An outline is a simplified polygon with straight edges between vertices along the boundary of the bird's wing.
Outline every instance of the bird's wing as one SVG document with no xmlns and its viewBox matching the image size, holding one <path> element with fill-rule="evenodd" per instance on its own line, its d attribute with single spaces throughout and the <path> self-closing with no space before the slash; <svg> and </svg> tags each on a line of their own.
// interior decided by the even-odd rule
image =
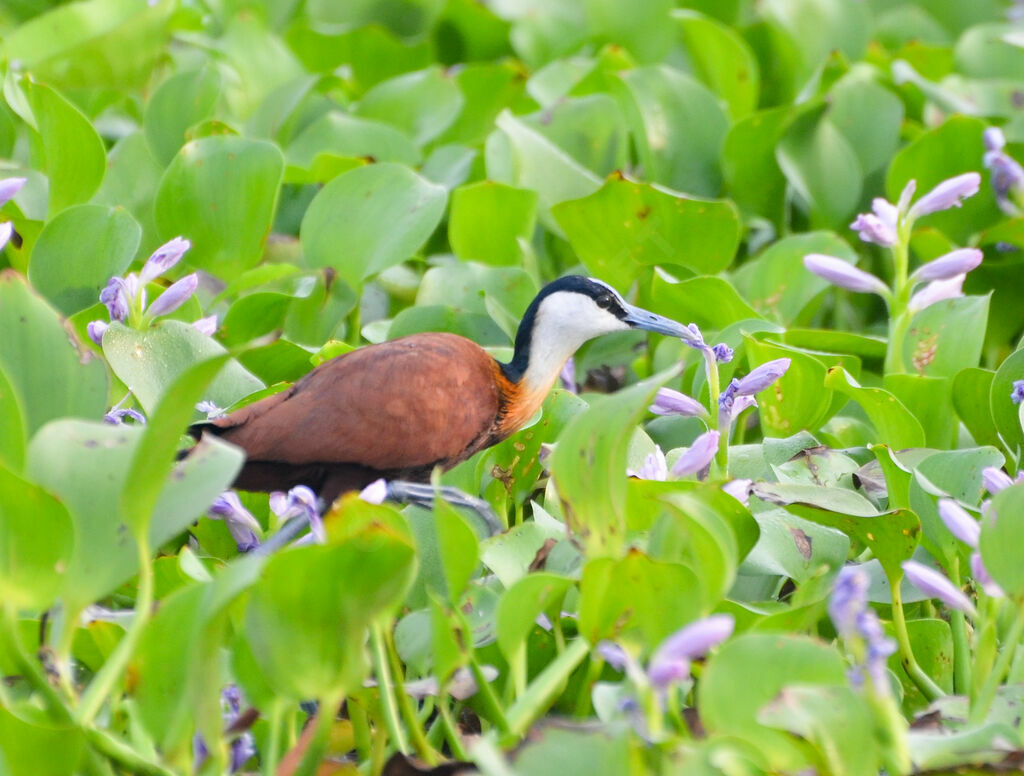
<svg viewBox="0 0 1024 776">
<path fill-rule="evenodd" d="M 250 461 L 270 461 L 294 464 L 319 463 L 351 463 L 382 470 L 416 467 L 460 459 L 461 454 L 490 430 L 498 413 L 499 395 L 495 379 L 496 364 L 477 344 L 456 335 L 435 333 L 416 335 L 353 351 L 324 363 L 286 392 L 270 396 L 215 422 L 224 438 L 244 448 Z"/>
</svg>

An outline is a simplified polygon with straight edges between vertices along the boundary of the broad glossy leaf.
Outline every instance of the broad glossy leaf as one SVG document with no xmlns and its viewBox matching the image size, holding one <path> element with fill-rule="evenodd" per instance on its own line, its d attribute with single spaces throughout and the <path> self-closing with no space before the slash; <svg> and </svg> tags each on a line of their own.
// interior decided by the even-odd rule
<svg viewBox="0 0 1024 776">
<path fill-rule="evenodd" d="M 79 727 L 55 725 L 39 708 L 21 703 L 16 710 L 0 707 L 0 771 L 11 776 L 37 776 L 42 773 L 51 776 L 71 776 L 80 772 L 79 765 L 85 745 L 85 736 Z"/>
<path fill-rule="evenodd" d="M 538 197 L 535 191 L 513 187 L 492 181 L 483 181 L 458 187 L 452 192 L 451 207 L 448 226 L 448 238 L 456 255 L 463 260 L 475 260 L 494 265 L 516 265 L 521 261 L 522 253 L 518 240 L 528 241 L 532 238 L 536 221 Z"/>
<path fill-rule="evenodd" d="M 378 84 L 368 91 L 359 102 L 356 111 L 358 115 L 377 120 L 397 127 L 402 130 L 421 146 L 437 138 L 452 124 L 463 107 L 464 98 L 452 76 L 436 66 L 418 72 L 408 73 Z"/>
<path fill-rule="evenodd" d="M 408 516 L 416 546 L 419 571 L 418 581 L 430 593 L 452 606 L 458 606 L 466 586 L 478 567 L 479 561 L 478 537 L 469 523 L 448 504 L 438 499 L 432 512 L 419 510 Z M 413 606 L 422 606 L 427 604 L 425 596 L 414 601 Z"/>
<path fill-rule="evenodd" d="M 694 199 L 673 191 L 634 181 L 618 174 L 610 176 L 600 190 L 584 198 L 562 203 L 553 209 L 553 213 L 580 259 L 591 273 L 622 289 L 628 289 L 643 267 L 655 265 L 680 265 L 700 274 L 715 274 L 729 265 L 735 253 L 739 239 L 739 214 L 730 202 Z"/>
<path fill-rule="evenodd" d="M 100 187 L 90 203 L 123 208 L 129 212 L 143 229 L 142 250 L 144 254 L 156 249 L 162 242 L 159 237 L 153 210 L 153 200 L 164 169 L 153 157 L 142 131 L 137 131 L 119 140 L 108 153 L 106 174 Z"/>
<path fill-rule="evenodd" d="M 107 392 L 107 376 L 103 364 L 70 333 L 56 312 L 30 289 L 22 277 L 11 270 L 0 272 L 0 330 L 4 333 L 0 340 L 0 368 L 4 371 L 22 410 L 26 435 L 30 436 L 42 425 L 53 418 L 64 417 L 100 418 L 106 410 Z"/>
<path fill-rule="evenodd" d="M 958 416 L 977 443 L 996 446 L 1000 443 L 989 400 L 995 373 L 990 370 L 971 367 L 962 370 L 954 376 L 952 388 L 952 400 Z"/>
<path fill-rule="evenodd" d="M 715 96 L 704 86 L 692 78 L 670 67 L 662 65 L 638 68 L 621 74 L 622 99 L 647 178 L 682 192 L 707 197 L 717 196 L 721 188 L 722 176 L 718 159 L 728 126 L 728 119 Z"/>
<path fill-rule="evenodd" d="M 1022 430 L 1018 407 L 1011 399 L 1014 381 L 1024 379 L 1024 350 L 1017 350 L 1004 360 L 996 371 L 991 383 L 989 398 L 991 413 L 997 431 L 1010 453 L 1018 453 L 1024 445 L 1024 434 Z"/>
<path fill-rule="evenodd" d="M 221 77 L 215 68 L 208 65 L 199 69 L 174 74 L 159 85 L 146 104 L 143 123 L 146 140 L 154 157 L 162 167 L 166 167 L 185 143 L 187 130 L 199 122 L 212 116 L 221 92 Z"/>
<path fill-rule="evenodd" d="M 192 241 L 192 248 L 184 259 L 191 265 L 229 277 L 253 266 L 260 261 L 273 218 L 284 169 L 284 159 L 273 143 L 234 136 L 214 136 L 189 142 L 178 152 L 163 175 L 155 201 L 156 221 L 162 240 L 181 235 Z"/>
<path fill-rule="evenodd" d="M 178 321 L 164 319 L 145 331 L 139 331 L 112 323 L 103 337 L 104 353 L 113 371 L 132 391 L 146 412 L 153 412 L 162 398 L 169 391 L 173 381 L 197 361 L 225 353 L 223 346 L 198 331 L 191 325 Z M 203 394 L 202 399 L 212 401 L 219 407 L 228 407 L 247 395 L 262 389 L 265 385 L 232 359 Z"/>
<path fill-rule="evenodd" d="M 649 306 L 651 310 L 675 319 L 695 322 L 701 327 L 723 329 L 737 321 L 748 319 L 757 319 L 761 317 L 740 295 L 732 284 L 724 278 L 709 276 L 700 276 L 677 282 L 670 281 L 659 273 L 655 273 L 652 280 L 650 290 L 644 304 Z"/>
<path fill-rule="evenodd" d="M 522 117 L 523 122 L 569 155 L 585 168 L 601 176 L 606 176 L 628 165 L 630 145 L 626 121 L 618 104 L 611 96 L 603 93 L 595 93 L 577 97 L 566 97 L 544 110 Z"/>
<path fill-rule="evenodd" d="M 734 638 L 721 647 L 708 661 L 698 688 L 698 703 L 703 723 L 712 735 L 732 735 L 754 744 L 776 769 L 790 770 L 804 761 L 798 749 L 784 734 L 757 723 L 757 713 L 787 685 L 846 685 L 844 662 L 836 650 L 818 641 L 803 636 L 748 633 Z"/>
<path fill-rule="evenodd" d="M 945 377 L 934 377 L 918 374 L 889 374 L 883 381 L 884 389 L 891 394 L 905 407 L 911 410 L 925 432 L 925 441 L 928 446 L 940 449 L 946 449 L 953 445 L 955 427 L 951 392 L 952 380 Z"/>
<path fill-rule="evenodd" d="M 312 201 L 302 222 L 301 236 L 306 262 L 315 267 L 334 267 L 345 282 L 358 290 L 365 279 L 409 258 L 421 247 L 439 223 L 448 197 L 443 187 L 430 183 L 404 166 L 391 163 L 383 163 L 355 169 L 338 176 L 323 188 Z"/>
<path fill-rule="evenodd" d="M 0 463 L 15 473 L 23 469 L 27 437 L 23 412 L 20 398 L 4 371 L 0 368 Z"/>
<path fill-rule="evenodd" d="M 756 112 L 739 120 L 731 126 L 724 140 L 721 155 L 721 166 L 727 193 L 744 211 L 751 211 L 777 224 L 781 223 L 785 211 L 786 179 L 775 155 L 775 148 L 795 113 L 791 107 L 786 106 Z"/>
<path fill-rule="evenodd" d="M 830 102 L 829 120 L 844 136 L 855 153 L 865 174 L 869 175 L 881 169 L 888 163 L 898 146 L 904 114 L 904 105 L 894 93 L 872 80 L 852 77 L 842 79 L 829 93 Z"/>
<path fill-rule="evenodd" d="M 935 377 L 952 377 L 963 369 L 977 366 L 984 344 L 989 305 L 988 295 L 957 298 L 941 301 L 931 305 L 918 313 L 912 318 L 903 347 L 903 357 L 905 364 L 920 374 Z"/>
<path fill-rule="evenodd" d="M 134 258 L 141 239 L 141 228 L 125 209 L 94 205 L 79 205 L 64 210 L 46 224 L 36 240 L 29 266 L 29 278 L 33 287 L 42 294 L 63 314 L 69 315 L 96 304 L 101 290 L 112 276 L 123 274 Z"/>
<path fill-rule="evenodd" d="M 825 568 L 836 569 L 844 563 L 850 548 L 850 539 L 838 530 L 812 522 L 781 508 L 771 508 L 755 499 L 751 503 L 752 513 L 759 530 L 758 541 L 740 568 L 741 579 L 764 575 L 772 580 L 771 587 L 777 585 L 777 577 L 787 577 L 800 585 L 813 584 Z M 771 592 L 758 596 L 753 600 L 763 600 L 771 597 Z M 744 595 L 733 592 L 732 597 L 744 600 Z"/>
<path fill-rule="evenodd" d="M 511 662 L 516 659 L 516 654 L 525 653 L 526 641 L 540 614 L 544 614 L 553 619 L 559 618 L 562 602 L 573 583 L 567 577 L 546 572 L 537 572 L 522 577 L 502 594 L 497 611 L 496 625 L 498 645 L 507 659 Z"/>
<path fill-rule="evenodd" d="M 789 358 L 791 363 L 785 374 L 764 391 L 757 395 L 760 421 L 765 434 L 788 437 L 801 430 L 817 428 L 826 418 L 832 403 L 832 391 L 823 389 L 826 373 L 826 365 L 812 355 L 793 348 L 773 343 L 760 341 L 750 336 L 745 338 L 745 347 L 751 368 L 778 358 Z"/>
<path fill-rule="evenodd" d="M 734 120 L 742 119 L 757 107 L 760 81 L 758 63 L 746 42 L 731 28 L 695 11 L 677 10 L 672 14 L 681 31 L 683 41 L 695 72 L 702 82 L 724 99 Z"/>
<path fill-rule="evenodd" d="M 768 0 L 763 13 L 785 29 L 800 46 L 803 63 L 802 73 L 806 78 L 827 59 L 835 49 L 852 61 L 860 59 L 868 45 L 871 33 L 871 18 L 866 6 L 849 4 L 841 0 Z"/>
<path fill-rule="evenodd" d="M 1015 45 L 1004 37 L 1016 29 L 1015 25 L 1009 22 L 989 24 L 980 24 L 967 29 L 957 41 L 954 54 L 957 71 L 976 78 L 1007 79 L 1017 79 L 1024 68 L 1024 52 L 1019 45 Z"/>
<path fill-rule="evenodd" d="M 1024 594 L 1024 567 L 1020 564 L 1017 550 L 1024 541 L 1024 485 L 1016 484 L 995 494 L 991 505 L 984 518 L 979 547 L 987 571 L 1009 596 L 1018 597 Z"/>
<path fill-rule="evenodd" d="M 42 611 L 48 608 L 64 583 L 73 544 L 72 521 L 64 505 L 40 487 L 20 477 L 5 467 L 0 466 L 0 592 L 5 600 L 20 608 Z"/>
<path fill-rule="evenodd" d="M 476 145 L 482 142 L 493 129 L 497 116 L 505 109 L 517 103 L 522 97 L 526 81 L 526 73 L 521 63 L 511 59 L 497 62 L 470 62 L 461 67 L 454 76 L 455 81 L 465 98 L 463 109 L 454 122 L 439 140 L 446 142 L 454 142 Z"/>
<path fill-rule="evenodd" d="M 920 423 L 913 415 L 894 395 L 880 388 L 869 388 L 860 386 L 843 368 L 830 368 L 825 381 L 826 386 L 848 396 L 859 404 L 874 425 L 878 436 L 878 441 L 897 449 L 923 446 L 925 442 L 925 435 Z"/>
<path fill-rule="evenodd" d="M 307 169 L 314 169 L 318 157 L 327 154 L 337 157 L 367 157 L 380 162 L 397 162 L 410 165 L 417 164 L 421 158 L 419 151 L 408 136 L 398 129 L 381 122 L 350 115 L 336 111 L 330 111 L 308 125 L 287 147 L 286 156 L 289 165 Z"/>
</svg>

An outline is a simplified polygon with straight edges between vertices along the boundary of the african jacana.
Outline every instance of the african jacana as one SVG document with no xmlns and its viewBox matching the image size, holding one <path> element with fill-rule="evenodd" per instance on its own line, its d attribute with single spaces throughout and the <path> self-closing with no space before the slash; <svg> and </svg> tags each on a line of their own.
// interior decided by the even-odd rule
<svg viewBox="0 0 1024 776">
<path fill-rule="evenodd" d="M 247 460 L 234 485 L 239 488 L 260 491 L 286 490 L 300 483 L 309 486 L 328 504 L 343 491 L 360 489 L 379 478 L 396 481 L 388 494 L 414 500 L 436 465 L 447 470 L 480 450 L 500 442 L 523 426 L 541 405 L 566 362 L 585 341 L 605 333 L 633 328 L 686 338 L 693 334 L 679 323 L 630 305 L 606 283 L 580 276 L 566 276 L 545 286 L 528 307 L 516 334 L 513 358 L 509 363 L 499 363 L 475 342 L 452 333 L 421 333 L 354 350 L 323 363 L 285 391 L 262 399 L 221 418 L 192 426 L 191 433 L 211 432 L 244 449 Z"/>
</svg>

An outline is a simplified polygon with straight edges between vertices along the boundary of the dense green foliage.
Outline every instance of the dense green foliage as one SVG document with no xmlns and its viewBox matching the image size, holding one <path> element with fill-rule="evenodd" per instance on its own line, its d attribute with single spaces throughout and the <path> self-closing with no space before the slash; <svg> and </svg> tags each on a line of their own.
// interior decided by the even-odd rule
<svg viewBox="0 0 1024 776">
<path fill-rule="evenodd" d="M 380 773 L 393 754 L 471 761 L 484 774 L 813 773 L 859 776 L 1010 766 L 1024 753 L 1024 484 L 1014 484 L 1023 447 L 1024 370 L 1024 7 L 999 0 L 436 0 L 5 0 L 0 14 L 0 488 L 0 774 Z M 570 271 L 601 278 L 638 305 L 700 329 L 707 347 L 634 331 L 589 342 L 532 425 L 439 478 L 491 503 L 508 530 L 490 537 L 479 520 L 446 504 L 400 509 L 349 493 L 324 516 L 322 537 L 272 554 L 248 552 L 303 509 L 297 495 L 222 497 L 243 462 L 238 448 L 210 439 L 176 461 L 188 423 L 281 389 L 327 359 L 356 347 L 422 331 L 456 331 L 507 359 L 518 320 L 542 284 Z"/>
</svg>

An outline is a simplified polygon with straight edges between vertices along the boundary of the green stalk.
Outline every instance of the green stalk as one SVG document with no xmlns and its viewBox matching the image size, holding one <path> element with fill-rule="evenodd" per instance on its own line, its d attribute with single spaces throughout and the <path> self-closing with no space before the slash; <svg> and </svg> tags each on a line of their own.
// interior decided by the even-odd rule
<svg viewBox="0 0 1024 776">
<path fill-rule="evenodd" d="M 390 633 L 384 632 L 384 637 L 390 668 L 395 678 L 395 693 L 400 711 L 405 720 L 416 753 L 425 763 L 431 766 L 435 765 L 440 761 L 437 754 L 427 741 L 423 730 L 410 698 L 404 687 L 404 673 Z"/>
<path fill-rule="evenodd" d="M 524 693 L 508 711 L 508 725 L 511 733 L 521 737 L 537 719 L 546 712 L 550 704 L 569 677 L 590 652 L 590 646 L 583 638 L 577 638 L 567 646 L 565 651 L 553 661 L 537 676 Z"/>
<path fill-rule="evenodd" d="M 596 655 L 592 655 L 589 662 L 584 680 L 580 685 L 574 709 L 574 716 L 579 717 L 586 717 L 591 713 L 592 707 L 591 695 L 593 686 L 600 676 L 604 666 L 604 661 Z"/>
<path fill-rule="evenodd" d="M 907 629 L 900 588 L 899 579 L 891 586 L 893 622 L 903 666 L 912 680 L 930 702 L 945 696 L 945 692 L 926 674 L 917 662 L 912 650 Z"/>
<path fill-rule="evenodd" d="M 959 694 L 966 695 L 970 694 L 972 668 L 970 647 L 968 639 L 964 613 L 958 610 L 951 610 L 950 615 L 950 623 L 954 646 L 954 691 Z M 954 557 L 951 567 L 951 580 L 955 586 L 959 588 L 961 584 L 959 565 L 959 557 Z"/>
<path fill-rule="evenodd" d="M 17 629 L 17 611 L 9 601 L 3 606 L 2 631 L 0 637 L 7 645 L 20 671 L 44 700 L 49 716 L 56 722 L 67 723 L 72 721 L 72 716 L 62 697 L 50 683 L 38 664 L 27 654 Z"/>
<path fill-rule="evenodd" d="M 84 693 L 75 714 L 76 721 L 83 726 L 92 722 L 123 672 L 137 646 L 145 627 L 151 618 L 154 593 L 153 571 L 147 531 L 143 530 L 136 539 L 140 566 L 138 595 L 133 620 L 124 636 Z"/>
<path fill-rule="evenodd" d="M 478 689 L 478 695 L 483 707 L 484 712 L 487 717 L 499 730 L 504 735 L 511 731 L 510 724 L 494 692 L 493 688 L 486 678 L 475 654 L 470 654 L 470 661 L 469 666 L 474 676 Z"/>
<path fill-rule="evenodd" d="M 295 776 L 314 776 L 317 772 L 319 765 L 322 761 L 328 745 L 330 731 L 336 717 L 337 711 L 345 695 L 338 693 L 332 693 L 319 699 L 316 727 L 312 738 L 295 772 Z"/>
<path fill-rule="evenodd" d="M 367 712 L 361 702 L 350 697 L 347 705 L 349 717 L 352 723 L 355 748 L 361 761 L 365 761 L 370 757 L 372 746 L 372 735 Z"/>
<path fill-rule="evenodd" d="M 176 776 L 174 772 L 157 763 L 148 760 L 122 741 L 118 740 L 105 731 L 85 726 L 83 729 L 90 746 L 109 760 L 130 773 L 145 776 Z"/>
<path fill-rule="evenodd" d="M 371 642 L 373 665 L 377 680 L 382 710 L 387 731 L 397 749 L 403 754 L 409 754 L 409 746 L 402 728 L 393 691 L 393 682 L 390 672 L 380 624 L 373 624 L 371 628 Z"/>
<path fill-rule="evenodd" d="M 719 419 L 718 406 L 720 394 L 720 377 L 716 357 L 711 349 L 706 349 L 701 352 L 704 358 L 709 390 L 709 416 L 707 420 L 710 430 L 717 430 L 721 432 L 718 445 L 718 450 L 715 457 L 715 465 L 723 476 L 727 476 L 728 470 L 728 456 L 729 428 L 719 428 Z"/>
<path fill-rule="evenodd" d="M 1024 599 L 1018 602 L 1014 619 L 1002 649 L 992 671 L 988 674 L 975 702 L 971 704 L 968 722 L 971 726 L 979 724 L 985 719 L 1000 684 L 1008 670 L 1022 636 L 1024 636 Z"/>
<path fill-rule="evenodd" d="M 446 738 L 448 741 L 453 757 L 459 760 L 466 761 L 469 759 L 462 745 L 458 731 L 457 725 L 452 715 L 445 698 L 439 698 L 437 707 L 439 712 Z"/>
</svg>

